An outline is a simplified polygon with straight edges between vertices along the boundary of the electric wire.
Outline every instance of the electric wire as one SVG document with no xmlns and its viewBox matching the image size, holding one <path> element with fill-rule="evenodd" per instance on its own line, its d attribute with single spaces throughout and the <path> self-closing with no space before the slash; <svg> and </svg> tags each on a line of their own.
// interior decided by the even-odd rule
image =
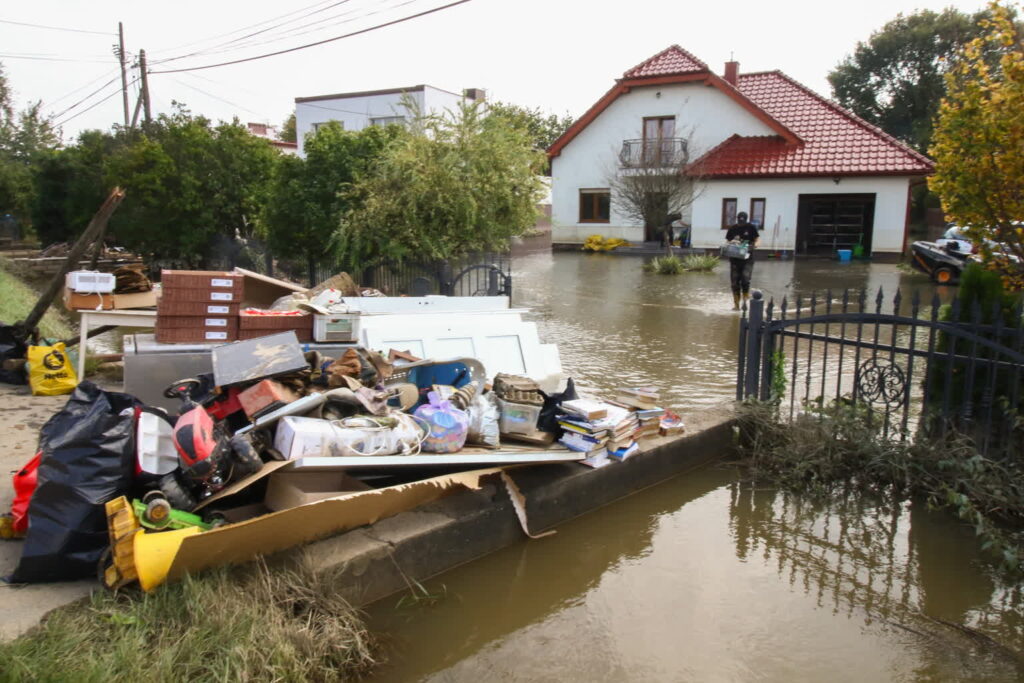
<svg viewBox="0 0 1024 683">
<path fill-rule="evenodd" d="M 119 74 L 105 83 L 92 92 L 73 104 L 63 110 L 59 113 L 52 116 L 54 119 L 62 117 L 65 114 L 79 106 L 107 87 L 120 79 L 120 75 Z"/>
<path fill-rule="evenodd" d="M 345 34 L 298 46 L 259 55 L 218 63 L 199 66 L 160 70 L 149 72 L 154 74 L 169 73 L 175 73 L 208 69 L 258 60 L 306 49 L 367 33 L 402 23 L 447 9 L 452 7 L 470 2 L 470 0 L 457 0 L 444 5 Z"/>
<path fill-rule="evenodd" d="M 118 34 L 111 32 L 103 32 L 72 28 L 43 25 L 31 23 L 0 19 L 0 23 L 43 29 L 82 33 L 109 36 L 115 36 Z"/>
<path fill-rule="evenodd" d="M 88 107 L 79 111 L 76 113 L 57 123 L 53 123 L 54 127 L 59 127 L 64 125 L 70 121 L 90 111 L 101 104 L 120 94 L 122 89 L 119 86 L 105 97 L 97 101 Z M 138 76 L 135 80 L 139 80 Z"/>
<path fill-rule="evenodd" d="M 18 59 L 38 61 L 65 62 L 88 63 L 109 63 L 109 60 L 88 59 L 78 58 L 45 57 L 39 56 L 26 56 L 10 54 L 0 54 L 0 59 Z"/>
<path fill-rule="evenodd" d="M 229 105 L 237 109 L 240 109 L 256 116 L 262 116 L 262 113 L 254 111 L 236 103 L 232 102 L 175 78 L 171 78 L 171 80 L 180 85 L 200 93 L 201 94 L 213 99 Z"/>
<path fill-rule="evenodd" d="M 49 107 L 50 107 L 78 93 L 103 79 L 108 77 L 115 73 L 119 73 L 119 68 L 112 71 L 107 71 L 85 84 L 60 96 L 55 99 L 45 103 Z"/>
</svg>

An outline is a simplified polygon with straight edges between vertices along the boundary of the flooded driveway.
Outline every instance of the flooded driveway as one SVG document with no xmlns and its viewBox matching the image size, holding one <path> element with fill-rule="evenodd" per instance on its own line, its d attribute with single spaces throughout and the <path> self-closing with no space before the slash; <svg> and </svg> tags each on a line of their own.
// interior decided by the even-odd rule
<svg viewBox="0 0 1024 683">
<path fill-rule="evenodd" d="M 387 638 L 389 662 L 375 676 L 379 681 L 818 681 L 1019 680 L 1018 652 L 1024 651 L 1024 616 L 1019 585 L 1004 583 L 985 563 L 970 528 L 916 504 L 891 507 L 853 498 L 824 506 L 742 482 L 736 469 L 720 466 L 690 472 L 562 526 L 554 536 L 520 543 L 425 583 L 439 601 L 396 607 L 397 596 L 371 607 L 372 627 Z M 515 304 L 532 308 L 544 340 L 559 343 L 564 367 L 584 390 L 600 394 L 627 383 L 658 385 L 668 405 L 684 415 L 733 398 L 738 314 L 732 311 L 727 271 L 672 277 L 643 273 L 638 258 L 562 253 L 532 255 L 515 261 Z M 891 265 L 761 261 L 755 266 L 754 285 L 775 298 L 830 288 L 902 289 L 907 298 L 915 288 L 930 297 L 934 290 L 927 280 Z"/>
</svg>

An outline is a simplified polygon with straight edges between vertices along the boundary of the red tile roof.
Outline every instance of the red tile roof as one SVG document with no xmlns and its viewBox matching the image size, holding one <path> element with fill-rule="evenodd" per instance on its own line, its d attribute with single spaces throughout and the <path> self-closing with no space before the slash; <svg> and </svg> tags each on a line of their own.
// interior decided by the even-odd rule
<svg viewBox="0 0 1024 683">
<path fill-rule="evenodd" d="M 709 67 L 693 55 L 677 45 L 673 45 L 625 72 L 622 78 L 627 79 L 696 73 L 709 71 Z"/>
<path fill-rule="evenodd" d="M 706 154 L 699 162 L 703 174 L 707 177 L 847 176 L 854 175 L 912 175 L 929 173 L 933 167 L 931 161 L 906 145 L 778 71 L 739 75 L 738 91 L 799 137 L 803 144 L 788 144 L 777 136 L 732 136 Z"/>
</svg>

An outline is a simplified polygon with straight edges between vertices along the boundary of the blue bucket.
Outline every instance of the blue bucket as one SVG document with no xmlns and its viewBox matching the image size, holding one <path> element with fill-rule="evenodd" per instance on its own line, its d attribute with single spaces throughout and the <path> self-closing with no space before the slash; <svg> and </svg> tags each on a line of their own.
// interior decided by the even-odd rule
<svg viewBox="0 0 1024 683">
<path fill-rule="evenodd" d="M 850 262 L 852 257 L 852 250 L 848 249 L 837 249 L 838 260 L 841 262 Z"/>
</svg>

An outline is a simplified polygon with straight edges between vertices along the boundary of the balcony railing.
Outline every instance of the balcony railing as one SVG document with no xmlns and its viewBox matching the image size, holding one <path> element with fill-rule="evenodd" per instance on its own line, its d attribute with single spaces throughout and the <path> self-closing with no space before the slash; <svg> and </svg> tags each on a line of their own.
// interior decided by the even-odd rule
<svg viewBox="0 0 1024 683">
<path fill-rule="evenodd" d="M 624 140 L 620 153 L 620 163 L 623 168 L 658 168 L 677 167 L 683 164 L 686 159 L 687 141 L 682 138 L 661 138 L 657 139 L 644 139 Z"/>
</svg>

